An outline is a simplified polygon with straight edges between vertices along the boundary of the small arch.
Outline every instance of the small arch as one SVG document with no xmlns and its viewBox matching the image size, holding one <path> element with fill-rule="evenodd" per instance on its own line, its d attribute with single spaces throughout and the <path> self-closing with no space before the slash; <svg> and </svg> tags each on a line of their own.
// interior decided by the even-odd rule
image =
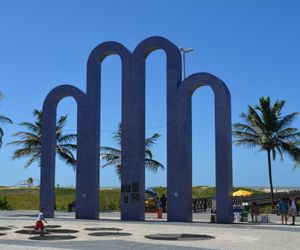
<svg viewBox="0 0 300 250">
<path fill-rule="evenodd" d="M 173 182 L 180 183 L 178 189 L 182 190 L 182 194 L 176 199 L 169 199 L 169 202 L 180 204 L 180 208 L 181 214 L 174 212 L 173 217 L 179 216 L 184 221 L 192 221 L 192 212 L 190 206 L 192 197 L 191 194 L 192 172 L 192 123 L 191 98 L 194 91 L 202 86 L 210 86 L 214 92 L 215 108 L 215 125 L 216 181 L 217 218 L 219 223 L 232 223 L 232 199 L 231 195 L 232 191 L 232 150 L 231 127 L 231 102 L 230 93 L 226 85 L 223 81 L 211 74 L 207 73 L 196 73 L 185 79 L 178 89 L 177 97 L 178 99 L 177 112 L 177 139 L 179 143 L 176 145 L 179 156 L 176 163 L 175 170 L 170 173 Z"/>
<path fill-rule="evenodd" d="M 71 85 L 60 85 L 49 92 L 43 104 L 42 113 L 42 119 L 41 144 L 42 142 L 41 151 L 41 176 L 40 199 L 40 206 L 45 208 L 45 217 L 54 217 L 55 177 L 56 130 L 56 120 L 57 106 L 62 99 L 66 97 L 73 97 L 77 104 L 77 157 L 76 186 L 80 186 L 81 183 L 84 183 L 84 155 L 86 150 L 85 143 L 85 131 L 86 119 L 85 115 L 86 109 L 86 94 L 79 89 Z M 77 205 L 76 214 L 84 212 L 79 208 L 83 207 L 81 203 L 83 202 L 79 197 L 82 190 L 76 189 L 76 201 Z"/>
</svg>

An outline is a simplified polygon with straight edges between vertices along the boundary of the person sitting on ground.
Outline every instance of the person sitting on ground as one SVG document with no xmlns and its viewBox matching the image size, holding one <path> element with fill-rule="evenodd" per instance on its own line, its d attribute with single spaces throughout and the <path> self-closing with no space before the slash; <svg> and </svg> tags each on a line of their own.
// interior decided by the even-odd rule
<svg viewBox="0 0 300 250">
<path fill-rule="evenodd" d="M 44 208 L 40 208 L 40 210 L 38 214 L 37 220 L 36 221 L 35 230 L 37 230 L 41 229 L 41 236 L 44 236 L 44 226 L 43 222 L 44 220 L 46 224 L 47 222 L 44 217 Z"/>
<path fill-rule="evenodd" d="M 295 218 L 297 214 L 296 198 L 295 197 L 291 197 L 290 202 L 290 210 L 289 214 L 292 218 L 292 222 L 291 225 L 295 225 Z"/>
<path fill-rule="evenodd" d="M 258 207 L 256 202 L 254 201 L 252 201 L 251 204 L 250 208 L 251 222 L 254 222 L 254 219 L 255 217 L 255 221 L 257 221 L 257 217 L 260 213 L 259 207 Z"/>
<path fill-rule="evenodd" d="M 281 201 L 278 203 L 279 207 L 279 212 L 281 216 L 281 223 L 283 224 L 287 224 L 288 216 L 287 218 L 289 206 L 288 205 L 288 200 L 290 200 L 286 197 L 283 197 Z"/>
</svg>

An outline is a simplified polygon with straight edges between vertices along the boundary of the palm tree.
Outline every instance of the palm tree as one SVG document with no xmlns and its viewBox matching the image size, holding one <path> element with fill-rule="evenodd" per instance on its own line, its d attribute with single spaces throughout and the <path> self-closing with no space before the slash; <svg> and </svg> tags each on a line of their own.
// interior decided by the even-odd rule
<svg viewBox="0 0 300 250">
<path fill-rule="evenodd" d="M 0 124 L 9 123 L 13 123 L 12 120 L 5 116 L 1 115 L 0 116 Z M 3 130 L 0 126 L 0 149 L 2 145 L 2 141 L 4 134 Z M 0 91 L 0 102 L 3 97 L 3 95 Z"/>
<path fill-rule="evenodd" d="M 114 148 L 110 147 L 101 147 L 100 150 L 100 155 L 101 159 L 106 161 L 106 163 L 101 167 L 114 166 L 115 168 L 119 179 L 121 179 L 121 150 L 119 149 Z M 160 136 L 157 132 L 150 137 L 151 138 L 146 138 L 145 141 L 145 167 L 150 170 L 156 173 L 158 169 L 164 169 L 164 165 L 159 162 L 153 159 L 152 148 Z M 118 129 L 113 135 L 114 140 L 120 145 L 121 145 L 121 138 L 122 134 L 121 129 L 121 124 L 119 124 L 119 128 Z"/>
<path fill-rule="evenodd" d="M 13 145 L 20 146 L 20 148 L 14 151 L 12 158 L 13 160 L 25 157 L 29 157 L 29 159 L 26 163 L 24 167 L 26 168 L 30 166 L 33 162 L 38 162 L 39 166 L 41 165 L 41 138 L 42 116 L 42 111 L 35 109 L 33 115 L 35 119 L 34 123 L 24 122 L 18 125 L 23 127 L 28 131 L 24 132 L 18 132 L 13 135 L 15 137 L 19 137 L 21 140 L 14 141 L 8 144 Z M 72 166 L 75 171 L 76 165 L 76 160 L 72 152 L 76 150 L 76 144 L 73 144 L 74 140 L 76 140 L 76 134 L 63 134 L 63 129 L 66 123 L 67 119 L 67 115 L 61 116 L 57 122 L 56 129 L 56 141 L 57 143 L 56 148 L 56 152 L 59 158 L 65 162 L 68 165 Z"/>
<path fill-rule="evenodd" d="M 245 123 L 235 123 L 233 126 L 233 136 L 238 139 L 234 142 L 237 146 L 242 145 L 250 147 L 258 147 L 260 151 L 267 151 L 268 167 L 269 179 L 271 196 L 272 206 L 274 206 L 274 201 L 272 177 L 272 159 L 275 160 L 278 153 L 282 161 L 283 159 L 283 153 L 287 154 L 292 160 L 299 161 L 300 151 L 298 147 L 300 140 L 300 133 L 297 128 L 290 127 L 295 118 L 299 114 L 295 112 L 284 116 L 282 114 L 282 110 L 285 104 L 285 100 L 277 100 L 274 105 L 271 105 L 270 97 L 262 98 L 259 99 L 259 105 L 253 106 L 248 106 L 248 110 L 247 114 L 243 113 L 239 116 L 244 120 Z"/>
</svg>

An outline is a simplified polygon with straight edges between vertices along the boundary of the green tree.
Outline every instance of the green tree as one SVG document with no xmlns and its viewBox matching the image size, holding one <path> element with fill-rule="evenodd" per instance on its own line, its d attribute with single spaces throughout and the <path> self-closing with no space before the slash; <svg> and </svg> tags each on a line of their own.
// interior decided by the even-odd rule
<svg viewBox="0 0 300 250">
<path fill-rule="evenodd" d="M 29 188 L 30 187 L 32 186 L 34 181 L 32 177 L 28 177 L 30 178 L 27 178 L 26 182 Z"/>
<path fill-rule="evenodd" d="M 258 147 L 260 151 L 264 151 L 267 153 L 269 180 L 272 204 L 274 207 L 274 199 L 272 177 L 272 163 L 276 158 L 277 154 L 279 154 L 281 160 L 283 160 L 283 154 L 287 154 L 292 160 L 297 161 L 299 160 L 300 152 L 298 146 L 300 142 L 300 133 L 297 128 L 290 127 L 292 123 L 299 114 L 295 112 L 284 116 L 282 114 L 282 110 L 285 104 L 285 100 L 278 100 L 272 105 L 269 97 L 263 98 L 262 96 L 259 100 L 259 104 L 253 107 L 249 105 L 247 113 L 243 113 L 239 116 L 243 119 L 244 123 L 235 123 L 233 126 L 233 135 L 237 140 L 233 141 L 237 146 L 244 145 L 251 148 Z"/>
<path fill-rule="evenodd" d="M 106 163 L 101 167 L 114 166 L 115 168 L 119 179 L 121 179 L 121 151 L 122 150 L 111 147 L 101 147 L 100 150 L 100 156 L 102 160 L 106 161 Z M 157 132 L 150 137 L 151 138 L 146 138 L 145 141 L 145 167 L 150 170 L 154 172 L 155 172 L 159 169 L 164 169 L 164 165 L 159 162 L 153 159 L 152 148 L 155 144 L 159 138 L 160 136 Z M 122 134 L 121 125 L 120 123 L 118 129 L 113 135 L 114 140 L 117 142 L 120 147 L 121 143 L 121 138 Z"/>
<path fill-rule="evenodd" d="M 20 147 L 20 148 L 14 151 L 12 158 L 13 160 L 25 157 L 29 158 L 24 167 L 26 168 L 30 166 L 33 162 L 38 162 L 40 167 L 41 161 L 41 139 L 42 117 L 42 112 L 36 109 L 35 108 L 33 115 L 35 119 L 34 123 L 27 122 L 23 122 L 19 125 L 25 128 L 28 131 L 22 132 L 17 132 L 12 136 L 20 138 L 19 140 L 8 143 Z M 73 153 L 76 149 L 76 144 L 72 143 L 76 140 L 76 134 L 64 134 L 63 129 L 66 123 L 67 119 L 67 115 L 60 117 L 57 122 L 56 129 L 56 152 L 59 158 L 63 161 L 68 165 L 72 166 L 75 171 L 76 164 L 76 160 Z"/>
<path fill-rule="evenodd" d="M 0 125 L 6 123 L 13 123 L 12 120 L 5 116 L 0 114 Z M 2 141 L 4 134 L 4 132 L 1 126 L 0 129 L 0 149 L 2 145 Z M 0 101 L 2 100 L 3 96 L 3 95 L 0 91 Z"/>
</svg>

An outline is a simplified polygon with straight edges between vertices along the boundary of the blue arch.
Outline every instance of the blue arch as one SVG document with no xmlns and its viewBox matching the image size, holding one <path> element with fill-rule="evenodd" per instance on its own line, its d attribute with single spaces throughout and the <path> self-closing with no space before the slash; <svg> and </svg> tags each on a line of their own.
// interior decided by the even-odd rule
<svg viewBox="0 0 300 250">
<path fill-rule="evenodd" d="M 178 89 L 178 104 L 177 108 L 178 112 L 178 132 L 180 144 L 177 145 L 181 155 L 177 158 L 176 169 L 172 173 L 174 176 L 174 181 L 180 181 L 181 190 L 186 192 L 181 195 L 181 211 L 186 211 L 186 218 L 192 220 L 192 214 L 190 207 L 192 196 L 191 192 L 192 174 L 192 99 L 193 93 L 199 88 L 203 86 L 210 86 L 214 92 L 215 112 L 215 142 L 216 176 L 216 183 L 217 219 L 218 223 L 232 223 L 233 219 L 232 206 L 232 148 L 231 125 L 231 98 L 230 93 L 225 83 L 214 75 L 207 73 L 196 73 L 186 78 Z"/>
<path fill-rule="evenodd" d="M 82 184 L 85 182 L 84 177 L 84 156 L 86 148 L 84 137 L 86 132 L 85 128 L 86 100 L 86 94 L 79 89 L 71 85 L 60 85 L 49 92 L 44 102 L 42 110 L 42 120 L 43 124 L 41 134 L 42 132 L 41 165 L 41 177 L 40 206 L 45 208 L 45 215 L 48 217 L 54 217 L 55 177 L 55 162 L 56 140 L 56 118 L 57 106 L 62 99 L 66 97 L 73 97 L 77 104 L 77 172 L 76 170 L 77 179 L 76 184 L 78 188 L 76 190 L 76 201 L 78 209 L 76 210 L 76 214 L 83 212 L 79 209 L 82 207 L 84 201 L 80 199 L 81 195 L 80 194 L 81 191 L 85 192 L 84 186 Z"/>
</svg>

